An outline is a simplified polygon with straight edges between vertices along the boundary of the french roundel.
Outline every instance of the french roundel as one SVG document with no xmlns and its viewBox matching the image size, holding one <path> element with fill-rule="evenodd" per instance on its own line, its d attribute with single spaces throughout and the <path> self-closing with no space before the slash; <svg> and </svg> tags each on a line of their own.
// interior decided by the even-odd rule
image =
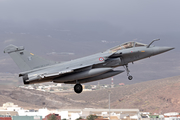
<svg viewBox="0 0 180 120">
<path fill-rule="evenodd" d="M 101 57 L 100 56 L 99 61 L 104 61 L 104 59 L 105 58 Z"/>
</svg>

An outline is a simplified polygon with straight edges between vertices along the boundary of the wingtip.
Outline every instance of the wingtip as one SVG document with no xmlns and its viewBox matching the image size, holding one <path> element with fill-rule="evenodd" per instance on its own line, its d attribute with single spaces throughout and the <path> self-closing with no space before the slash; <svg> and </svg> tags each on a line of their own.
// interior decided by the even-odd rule
<svg viewBox="0 0 180 120">
<path fill-rule="evenodd" d="M 8 45 L 6 48 L 5 46 L 4 53 L 9 53 L 17 51 L 24 50 L 24 47 L 22 46 L 18 47 L 12 44 Z"/>
</svg>

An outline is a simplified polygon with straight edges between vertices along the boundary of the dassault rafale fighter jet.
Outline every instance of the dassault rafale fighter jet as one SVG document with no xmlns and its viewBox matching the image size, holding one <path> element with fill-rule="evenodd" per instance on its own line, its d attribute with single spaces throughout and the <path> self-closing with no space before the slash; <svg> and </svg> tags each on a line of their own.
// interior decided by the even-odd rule
<svg viewBox="0 0 180 120">
<path fill-rule="evenodd" d="M 125 69 L 129 80 L 132 80 L 133 78 L 130 74 L 130 72 L 128 68 L 128 63 L 132 63 L 135 61 L 150 57 L 173 49 L 175 48 L 170 47 L 157 47 L 152 45 L 153 42 L 158 40 L 160 39 L 154 39 L 149 45 L 136 42 L 128 42 L 99 53 L 85 57 L 69 61 L 61 63 L 57 63 L 52 61 L 46 60 L 40 57 L 39 57 L 32 53 L 25 50 L 24 51 L 24 47 L 18 47 L 14 45 L 10 45 L 5 48 L 4 53 L 8 53 L 15 62 L 20 69 L 19 77 L 22 77 L 24 84 L 30 84 L 48 82 L 60 83 L 71 84 L 75 84 L 74 89 L 75 93 L 81 93 L 83 90 L 81 83 L 85 83 L 99 80 L 103 79 L 108 78 L 121 73 L 125 71 L 123 70 L 112 70 L 116 67 L 120 66 L 124 66 Z"/>
</svg>

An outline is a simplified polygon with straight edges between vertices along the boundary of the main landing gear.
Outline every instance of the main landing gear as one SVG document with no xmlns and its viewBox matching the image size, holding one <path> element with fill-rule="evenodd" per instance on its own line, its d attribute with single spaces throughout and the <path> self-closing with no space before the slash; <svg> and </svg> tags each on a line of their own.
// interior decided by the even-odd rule
<svg viewBox="0 0 180 120">
<path fill-rule="evenodd" d="M 81 84 L 77 83 L 74 87 L 74 91 L 79 94 L 80 93 L 83 91 L 83 88 Z"/>
<path fill-rule="evenodd" d="M 130 80 L 134 79 L 133 78 L 130 74 L 130 70 L 128 68 L 128 64 L 126 65 L 124 65 L 125 70 L 126 70 L 129 81 Z"/>
</svg>

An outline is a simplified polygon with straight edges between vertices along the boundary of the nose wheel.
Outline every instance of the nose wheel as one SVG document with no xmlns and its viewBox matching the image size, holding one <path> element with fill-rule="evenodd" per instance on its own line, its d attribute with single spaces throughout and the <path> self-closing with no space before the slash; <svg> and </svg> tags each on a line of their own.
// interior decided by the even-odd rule
<svg viewBox="0 0 180 120">
<path fill-rule="evenodd" d="M 130 74 L 130 70 L 128 68 L 128 64 L 126 65 L 124 65 L 125 70 L 126 70 L 129 81 L 130 80 L 134 79 L 133 78 Z"/>
<path fill-rule="evenodd" d="M 83 89 L 82 85 L 78 83 L 78 85 L 77 83 L 74 87 L 74 91 L 79 94 L 80 93 L 84 90 Z"/>
<path fill-rule="evenodd" d="M 131 80 L 134 78 L 132 76 L 128 76 L 128 79 Z"/>
</svg>

